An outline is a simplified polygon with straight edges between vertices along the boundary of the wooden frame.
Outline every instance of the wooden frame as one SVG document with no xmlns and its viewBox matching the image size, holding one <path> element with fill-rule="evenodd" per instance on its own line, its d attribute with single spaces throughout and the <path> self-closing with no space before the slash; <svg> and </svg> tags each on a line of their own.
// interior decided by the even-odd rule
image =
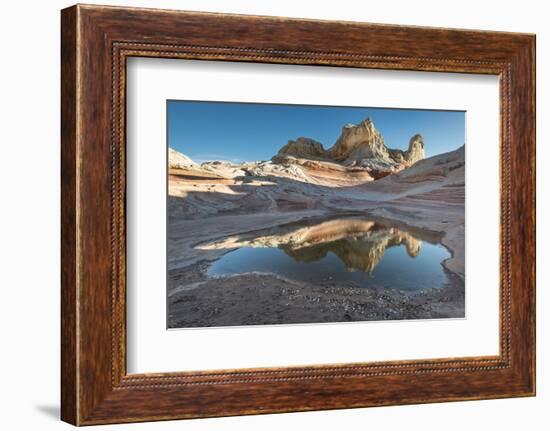
<svg viewBox="0 0 550 431">
<path fill-rule="evenodd" d="M 321 21 L 78 5 L 62 11 L 62 152 L 62 384 L 61 419 L 76 425 L 359 407 L 535 395 L 535 35 Z M 499 356 L 303 367 L 127 375 L 125 353 L 125 66 L 128 56 L 138 56 L 214 60 L 493 74 L 500 76 L 501 136 L 501 339 Z"/>
</svg>

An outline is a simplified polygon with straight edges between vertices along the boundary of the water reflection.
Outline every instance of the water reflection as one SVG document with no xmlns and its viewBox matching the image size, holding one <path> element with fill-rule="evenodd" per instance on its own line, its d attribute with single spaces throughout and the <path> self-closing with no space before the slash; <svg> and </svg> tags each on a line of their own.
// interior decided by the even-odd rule
<svg viewBox="0 0 550 431">
<path fill-rule="evenodd" d="M 448 279 L 440 263 L 451 255 L 441 244 L 437 234 L 410 228 L 384 220 L 359 218 L 355 217 L 291 224 L 271 229 L 230 237 L 221 241 L 197 246 L 204 250 L 223 249 L 232 250 L 211 265 L 208 274 L 212 276 L 234 275 L 249 272 L 267 272 L 288 278 L 310 282 L 350 283 L 363 287 L 377 286 L 410 290 L 443 286 Z"/>
<path fill-rule="evenodd" d="M 315 244 L 305 247 L 291 243 L 283 244 L 279 246 L 288 255 L 297 261 L 310 262 L 322 260 L 330 252 L 334 253 L 344 264 L 348 271 L 361 271 L 371 274 L 382 258 L 389 247 L 404 245 L 409 257 L 416 257 L 420 254 L 421 241 L 407 233 L 393 227 L 380 227 L 373 225 L 368 231 L 347 231 L 348 235 L 338 239 L 326 241 L 321 241 Z"/>
</svg>

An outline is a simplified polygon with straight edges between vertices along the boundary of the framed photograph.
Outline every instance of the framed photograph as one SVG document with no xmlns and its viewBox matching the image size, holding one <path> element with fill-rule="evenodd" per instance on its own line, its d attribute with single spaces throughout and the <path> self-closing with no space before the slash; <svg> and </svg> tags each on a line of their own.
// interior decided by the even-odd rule
<svg viewBox="0 0 550 431">
<path fill-rule="evenodd" d="M 535 395 L 535 35 L 81 5 L 62 10 L 62 185 L 62 420 L 82 425 L 528 396 Z"/>
</svg>

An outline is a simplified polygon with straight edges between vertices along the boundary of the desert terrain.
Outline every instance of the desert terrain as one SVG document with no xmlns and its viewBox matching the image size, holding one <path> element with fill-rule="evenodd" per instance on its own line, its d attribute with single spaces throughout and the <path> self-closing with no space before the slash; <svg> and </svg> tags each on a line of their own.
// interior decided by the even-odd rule
<svg viewBox="0 0 550 431">
<path fill-rule="evenodd" d="M 389 149 L 371 119 L 355 125 L 345 125 L 336 143 L 327 149 L 312 139 L 303 137 L 287 142 L 271 160 L 240 163 L 220 161 L 198 163 L 170 148 L 168 172 L 168 326 L 172 328 L 184 327 L 381 320 L 464 317 L 464 225 L 465 155 L 463 146 L 451 152 L 425 158 L 425 144 L 421 135 L 412 136 L 406 151 Z M 379 286 L 364 289 L 352 281 L 284 276 L 273 272 L 245 272 L 221 276 L 209 274 L 214 263 L 233 251 L 244 247 L 253 250 L 277 248 L 298 262 L 313 262 L 329 254 L 338 257 L 348 271 L 372 272 L 389 248 L 403 246 L 413 259 L 424 244 L 440 244 L 449 255 L 441 263 L 447 281 L 444 286 L 420 288 L 410 291 Z"/>
</svg>

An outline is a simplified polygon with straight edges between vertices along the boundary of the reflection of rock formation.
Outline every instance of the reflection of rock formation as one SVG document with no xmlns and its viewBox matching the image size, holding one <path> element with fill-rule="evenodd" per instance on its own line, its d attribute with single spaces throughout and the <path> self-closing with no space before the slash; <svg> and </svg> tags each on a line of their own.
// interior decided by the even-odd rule
<svg viewBox="0 0 550 431">
<path fill-rule="evenodd" d="M 421 241 L 407 233 L 394 228 L 384 228 L 373 232 L 369 232 L 364 235 L 355 237 L 348 237 L 335 241 L 317 244 L 312 246 L 301 248 L 295 248 L 295 246 L 283 245 L 279 246 L 289 255 L 298 261 L 310 262 L 319 260 L 325 257 L 328 252 L 335 254 L 345 265 L 348 271 L 362 271 L 370 274 L 380 262 L 387 249 L 394 246 L 405 245 L 405 246 L 410 257 L 416 257 L 420 252 Z"/>
<path fill-rule="evenodd" d="M 244 247 L 279 247 L 288 255 L 298 261 L 311 262 L 319 260 L 326 256 L 328 252 L 334 253 L 345 265 L 349 271 L 362 271 L 371 273 L 381 260 L 388 248 L 395 246 L 404 245 L 409 255 L 414 258 L 419 254 L 422 241 L 403 229 L 370 220 L 349 218 L 326 221 L 312 226 L 300 227 L 291 226 L 276 228 L 267 231 L 230 237 L 218 242 L 200 245 L 196 248 L 207 250 L 220 249 L 230 249 Z"/>
</svg>

